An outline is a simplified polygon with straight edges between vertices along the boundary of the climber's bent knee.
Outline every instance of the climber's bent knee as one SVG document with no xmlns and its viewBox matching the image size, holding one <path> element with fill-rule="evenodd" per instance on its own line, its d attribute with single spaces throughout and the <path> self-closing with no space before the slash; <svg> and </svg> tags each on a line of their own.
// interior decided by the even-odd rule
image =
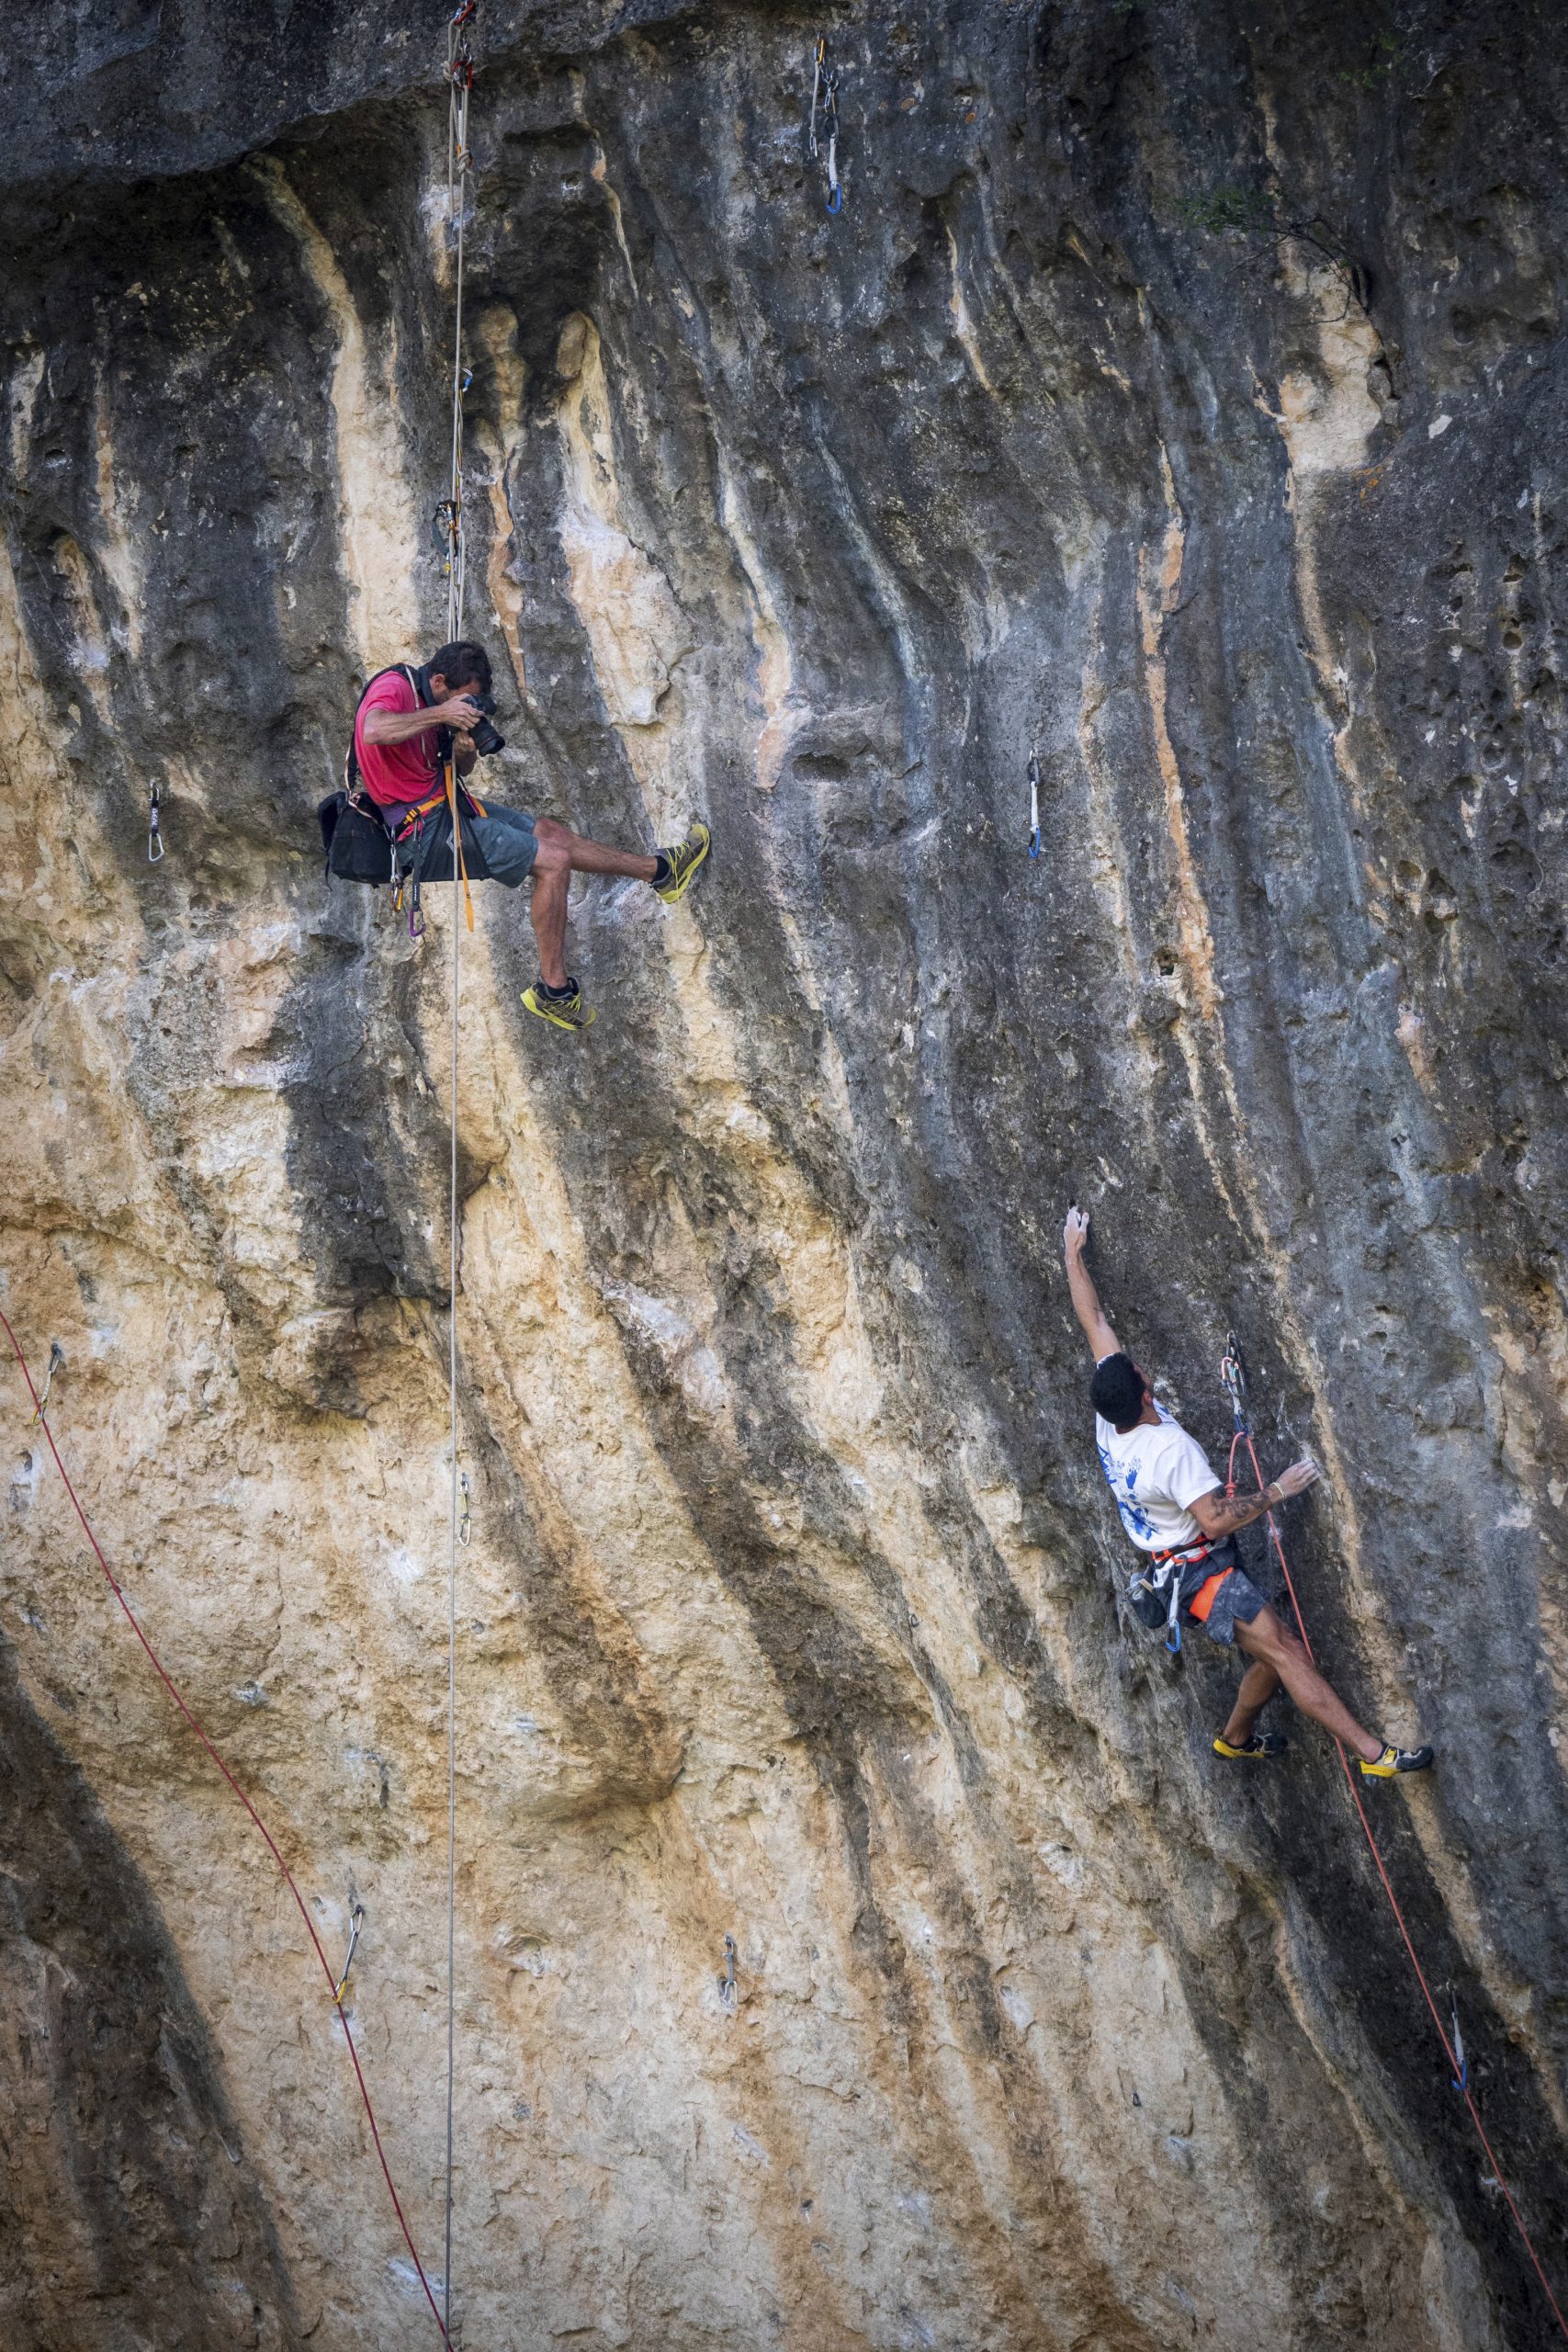
<svg viewBox="0 0 1568 2352">
<path fill-rule="evenodd" d="M 464 823 L 464 833 L 478 845 L 490 878 L 510 888 L 519 887 L 530 876 L 538 862 L 539 842 L 535 820 L 527 813 L 488 803 L 484 817 L 470 817 Z"/>
<path fill-rule="evenodd" d="M 533 871 L 536 879 L 546 874 L 570 873 L 572 865 L 570 845 L 571 836 L 567 829 L 548 820 L 539 820 L 537 828 L 536 854 Z"/>
<path fill-rule="evenodd" d="M 1234 1638 L 1247 1654 L 1273 1666 L 1298 1655 L 1304 1658 L 1306 1654 L 1271 1607 L 1264 1603 L 1249 1623 L 1238 1623 Z"/>
</svg>

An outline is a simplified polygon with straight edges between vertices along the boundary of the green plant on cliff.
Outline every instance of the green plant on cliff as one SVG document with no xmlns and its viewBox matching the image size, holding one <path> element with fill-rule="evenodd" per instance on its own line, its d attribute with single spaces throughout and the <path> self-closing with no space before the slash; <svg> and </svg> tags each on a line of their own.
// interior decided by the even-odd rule
<svg viewBox="0 0 1568 2352">
<path fill-rule="evenodd" d="M 1352 302 L 1366 311 L 1369 289 L 1366 275 L 1337 232 L 1321 214 L 1301 215 L 1290 211 L 1278 195 L 1225 184 L 1206 193 L 1178 196 L 1171 209 L 1180 226 L 1210 236 L 1238 235 L 1265 242 L 1276 251 L 1286 243 L 1304 243 L 1344 276 L 1348 310 Z"/>
<path fill-rule="evenodd" d="M 1374 91 L 1383 86 L 1405 53 L 1397 38 L 1386 33 L 1380 36 L 1375 45 L 1377 53 L 1372 62 L 1359 69 L 1342 69 L 1338 76 L 1342 83 L 1368 91 Z"/>
<path fill-rule="evenodd" d="M 1259 192 L 1224 186 L 1204 196 L 1184 196 L 1177 200 L 1174 213 L 1182 225 L 1216 235 L 1231 231 L 1248 232 L 1271 229 L 1274 225 L 1272 202 Z"/>
</svg>

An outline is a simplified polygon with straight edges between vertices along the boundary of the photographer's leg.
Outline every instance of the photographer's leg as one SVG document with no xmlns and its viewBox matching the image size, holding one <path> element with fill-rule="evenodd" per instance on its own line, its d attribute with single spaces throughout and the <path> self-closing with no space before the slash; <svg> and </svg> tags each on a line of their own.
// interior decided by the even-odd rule
<svg viewBox="0 0 1568 2352">
<path fill-rule="evenodd" d="M 536 826 L 542 859 L 547 842 L 565 852 L 569 869 L 575 872 L 602 874 L 652 882 L 659 866 L 654 856 L 624 852 L 592 841 L 551 820 L 540 818 Z"/>
<path fill-rule="evenodd" d="M 530 912 L 539 953 L 541 977 L 547 988 L 563 989 L 567 979 L 564 954 L 571 863 L 564 844 L 545 835 L 543 820 L 533 868 L 534 884 Z M 551 827 L 552 834 L 565 830 Z"/>
</svg>

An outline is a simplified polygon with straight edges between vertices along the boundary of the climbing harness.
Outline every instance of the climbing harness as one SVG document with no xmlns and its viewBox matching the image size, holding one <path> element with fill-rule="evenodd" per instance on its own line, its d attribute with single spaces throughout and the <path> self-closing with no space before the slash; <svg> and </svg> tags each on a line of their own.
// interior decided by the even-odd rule
<svg viewBox="0 0 1568 2352">
<path fill-rule="evenodd" d="M 814 73 L 808 153 L 814 160 L 822 155 L 818 131 L 818 107 L 823 117 L 826 145 L 825 163 L 829 190 L 825 206 L 829 214 L 837 215 L 841 210 L 842 196 L 837 160 L 839 128 L 838 101 L 839 73 L 827 60 L 825 37 L 819 37 L 814 51 Z"/>
<path fill-rule="evenodd" d="M 300 1917 L 333 1996 L 376 2154 L 403 2241 L 447 2351 L 456 2350 L 421 2259 L 395 2186 L 349 2018 L 342 2004 L 340 1984 L 298 1883 L 266 1822 L 164 1667 L 110 1566 L 67 1470 L 45 1412 L 48 1383 L 41 1393 L 35 1385 L 17 1333 L 1 1309 L 0 1327 L 15 1355 L 51 1456 L 76 1516 L 115 1600 L 171 1699 L 265 1842 Z"/>
<path fill-rule="evenodd" d="M 161 862 L 164 854 L 164 847 L 161 832 L 160 809 L 160 792 L 157 781 L 153 780 L 150 788 L 147 859 L 149 865 Z"/>
<path fill-rule="evenodd" d="M 1192 1545 L 1152 1552 L 1145 1555 L 1145 1564 L 1131 1574 L 1127 1589 L 1127 1602 L 1139 1621 L 1151 1631 L 1164 1631 L 1164 1647 L 1172 1657 L 1179 1657 L 1182 1647 L 1181 1613 L 1188 1570 L 1222 1551 L 1229 1539 L 1204 1539 Z M 1205 1622 L 1215 1591 L 1230 1570 L 1228 1566 L 1210 1577 L 1190 1595 L 1185 1604 L 1188 1612 Z"/>
<path fill-rule="evenodd" d="M 1029 857 L 1036 861 L 1041 855 L 1041 832 L 1039 802 L 1040 782 L 1040 771 L 1037 752 L 1032 750 L 1028 766 L 1031 809 L 1031 827 L 1029 840 Z"/>
<path fill-rule="evenodd" d="M 341 1975 L 333 1990 L 333 2001 L 340 2007 L 347 1985 L 365 1915 L 362 1906 L 356 1903 L 352 1907 L 348 1945 Z"/>
<path fill-rule="evenodd" d="M 58 1342 L 51 1342 L 43 1388 L 28 1427 L 38 1426 L 41 1422 L 50 1399 L 53 1379 L 57 1371 L 65 1365 L 64 1354 Z"/>
<path fill-rule="evenodd" d="M 1452 2037 L 1444 2023 L 1393 1885 L 1343 1744 L 1336 1743 L 1348 1787 L 1401 1938 L 1447 2060 L 1452 2085 L 1462 2098 L 1560 2333 L 1568 2343 L 1568 2324 L 1552 2290 L 1534 2244 L 1490 2143 L 1470 2085 L 1469 2070 L 1458 2025 L 1457 2005 L 1450 1989 Z M 1235 1465 L 1237 1450 L 1245 1444 L 1260 1493 L 1268 1492 L 1249 1424 L 1247 1374 L 1239 1344 L 1234 1333 L 1228 1335 L 1220 1374 L 1235 1422 L 1227 1474 L 1227 1497 L 1236 1493 Z M 1264 1514 L 1268 1533 L 1281 1570 L 1303 1645 L 1315 1665 L 1315 1657 L 1272 1510 Z"/>
</svg>

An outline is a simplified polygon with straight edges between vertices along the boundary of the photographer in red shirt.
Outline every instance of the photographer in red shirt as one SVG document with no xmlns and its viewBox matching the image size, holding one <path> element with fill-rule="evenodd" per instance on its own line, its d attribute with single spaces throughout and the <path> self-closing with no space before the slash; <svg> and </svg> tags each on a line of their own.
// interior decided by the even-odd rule
<svg viewBox="0 0 1568 2352">
<path fill-rule="evenodd" d="M 501 750 L 504 741 L 491 723 L 491 676 L 489 657 L 477 642 L 460 639 L 441 647 L 422 668 L 391 668 L 372 679 L 360 703 L 354 729 L 354 760 L 360 782 L 399 846 L 400 870 L 412 873 L 419 831 L 446 803 L 444 767 L 448 747 L 457 779 L 468 776 L 479 755 Z M 463 842 L 478 847 L 488 877 L 512 888 L 532 879 L 531 918 L 540 955 L 540 979 L 522 993 L 525 1009 L 566 1031 L 585 1029 L 595 1017 L 563 962 L 570 883 L 573 871 L 645 880 L 666 903 L 681 899 L 709 853 L 708 827 L 695 822 L 684 842 L 645 855 L 619 851 L 593 842 L 552 820 L 486 802 L 482 806 L 462 794 L 460 810 Z"/>
</svg>

